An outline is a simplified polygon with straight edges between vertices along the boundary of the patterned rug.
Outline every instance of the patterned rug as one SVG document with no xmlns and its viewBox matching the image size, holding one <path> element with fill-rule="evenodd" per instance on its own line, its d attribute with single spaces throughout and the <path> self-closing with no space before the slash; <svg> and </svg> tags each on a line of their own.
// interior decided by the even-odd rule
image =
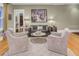
<svg viewBox="0 0 79 59">
<path fill-rule="evenodd" d="M 44 43 L 48 42 L 47 41 L 45 37 L 33 37 L 32 39 L 31 37 L 31 42 L 34 43 L 40 44 Z"/>
</svg>

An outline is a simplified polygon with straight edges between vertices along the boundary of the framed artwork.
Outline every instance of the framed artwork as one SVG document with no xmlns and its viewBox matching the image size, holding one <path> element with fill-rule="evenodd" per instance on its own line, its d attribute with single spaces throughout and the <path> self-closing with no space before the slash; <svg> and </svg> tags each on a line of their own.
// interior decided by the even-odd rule
<svg viewBox="0 0 79 59">
<path fill-rule="evenodd" d="M 9 20 L 12 20 L 12 16 L 13 15 L 9 14 Z"/>
<path fill-rule="evenodd" d="M 47 9 L 32 9 L 31 12 L 31 21 L 34 22 L 47 22 Z"/>
</svg>

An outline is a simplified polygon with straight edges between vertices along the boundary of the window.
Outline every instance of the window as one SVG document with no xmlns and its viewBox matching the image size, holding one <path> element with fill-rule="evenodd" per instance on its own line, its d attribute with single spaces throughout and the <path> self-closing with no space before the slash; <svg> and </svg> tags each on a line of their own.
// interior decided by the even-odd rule
<svg viewBox="0 0 79 59">
<path fill-rule="evenodd" d="M 3 30 L 3 9 L 0 5 L 0 34 Z"/>
</svg>

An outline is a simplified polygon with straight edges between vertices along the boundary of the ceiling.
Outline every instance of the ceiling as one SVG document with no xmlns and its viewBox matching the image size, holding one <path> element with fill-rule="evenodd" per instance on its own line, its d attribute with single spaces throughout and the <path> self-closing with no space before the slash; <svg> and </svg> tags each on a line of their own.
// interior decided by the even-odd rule
<svg viewBox="0 0 79 59">
<path fill-rule="evenodd" d="M 12 5 L 65 5 L 67 3 L 12 3 Z"/>
</svg>

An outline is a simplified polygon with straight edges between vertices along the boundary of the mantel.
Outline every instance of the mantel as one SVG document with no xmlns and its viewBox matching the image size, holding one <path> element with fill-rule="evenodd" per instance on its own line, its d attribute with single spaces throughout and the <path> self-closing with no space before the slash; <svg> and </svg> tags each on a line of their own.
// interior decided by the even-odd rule
<svg viewBox="0 0 79 59">
<path fill-rule="evenodd" d="M 47 25 L 47 21 L 46 23 L 31 23 L 31 25 Z"/>
</svg>

